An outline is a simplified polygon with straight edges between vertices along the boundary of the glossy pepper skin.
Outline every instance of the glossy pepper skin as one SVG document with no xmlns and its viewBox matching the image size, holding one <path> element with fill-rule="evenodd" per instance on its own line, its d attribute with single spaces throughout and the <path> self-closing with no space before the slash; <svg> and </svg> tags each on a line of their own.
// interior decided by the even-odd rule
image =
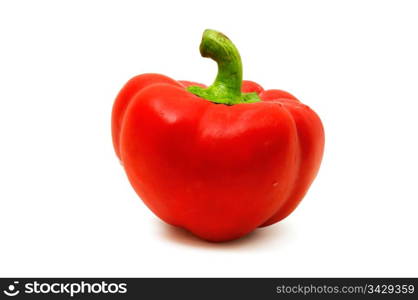
<svg viewBox="0 0 418 300">
<path fill-rule="evenodd" d="M 279 90 L 265 90 L 255 82 L 242 80 L 242 67 L 238 52 L 231 42 L 221 33 L 211 30 L 205 30 L 200 50 L 203 56 L 212 58 L 218 62 L 218 76 L 213 84 L 208 88 L 201 84 L 185 81 L 176 81 L 160 74 L 145 74 L 134 77 L 123 87 L 115 101 L 112 114 L 112 131 L 114 148 L 124 167 L 134 189 L 149 208 L 166 223 L 185 228 L 205 240 L 219 242 L 239 238 L 259 227 L 273 224 L 288 216 L 301 201 L 318 172 L 324 149 L 324 133 L 322 124 L 316 113 L 289 93 Z"/>
</svg>

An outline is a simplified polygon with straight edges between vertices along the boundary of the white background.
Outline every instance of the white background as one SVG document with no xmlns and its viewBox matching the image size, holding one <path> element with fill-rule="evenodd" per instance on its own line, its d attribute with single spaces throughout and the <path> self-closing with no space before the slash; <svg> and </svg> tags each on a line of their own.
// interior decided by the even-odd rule
<svg viewBox="0 0 418 300">
<path fill-rule="evenodd" d="M 0 276 L 15 276 L 418 276 L 418 217 L 418 146 L 417 141 L 418 119 L 418 7 L 415 1 L 159 1 L 1 1 L 0 9 Z M 222 244 L 210 244 L 162 223 L 144 206 L 131 187 L 114 154 L 110 131 L 110 115 L 114 97 L 125 82 L 134 75 L 146 72 L 162 73 L 177 79 L 189 79 L 209 84 L 215 78 L 216 66 L 214 62 L 201 58 L 198 49 L 202 32 L 206 28 L 218 29 L 228 35 L 242 52 L 245 78 L 257 81 L 267 88 L 280 88 L 293 93 L 321 115 L 326 131 L 326 151 L 319 175 L 299 208 L 286 220 L 236 241 Z"/>
</svg>

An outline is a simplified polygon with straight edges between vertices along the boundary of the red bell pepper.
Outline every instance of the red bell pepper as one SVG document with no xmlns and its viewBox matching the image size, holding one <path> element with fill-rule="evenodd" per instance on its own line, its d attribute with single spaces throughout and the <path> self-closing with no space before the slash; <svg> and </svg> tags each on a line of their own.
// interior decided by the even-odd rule
<svg viewBox="0 0 418 300">
<path fill-rule="evenodd" d="M 301 201 L 318 172 L 324 149 L 324 131 L 320 120 L 314 111 L 290 94 L 280 90 L 265 90 L 255 82 L 242 81 L 242 67 L 240 55 L 235 47 L 227 37 L 217 31 L 205 30 L 199 50 L 203 57 L 210 57 L 218 63 L 218 74 L 213 84 L 209 87 L 189 81 L 176 81 L 160 74 L 143 74 L 133 78 L 122 88 L 115 101 L 112 114 L 112 129 L 114 148 L 125 169 L 131 184 L 139 196 L 156 215 L 169 224 L 185 228 L 201 238 L 211 241 L 225 241 L 238 238 L 259 227 L 273 224 L 288 216 Z"/>
</svg>

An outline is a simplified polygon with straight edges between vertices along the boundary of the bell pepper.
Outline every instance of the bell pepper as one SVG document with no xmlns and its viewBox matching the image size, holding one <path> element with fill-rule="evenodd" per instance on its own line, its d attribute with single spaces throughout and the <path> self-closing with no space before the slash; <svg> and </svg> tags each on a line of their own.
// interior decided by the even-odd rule
<svg viewBox="0 0 418 300">
<path fill-rule="evenodd" d="M 218 242 L 237 239 L 260 227 L 270 225 L 287 217 L 300 203 L 318 172 L 324 149 L 324 131 L 320 119 L 314 111 L 287 92 L 275 89 L 265 90 L 255 82 L 242 80 L 242 62 L 238 51 L 232 42 L 222 33 L 212 30 L 205 30 L 200 47 L 201 55 L 217 61 L 218 73 L 213 84 L 209 86 L 189 81 L 177 81 L 160 74 L 144 74 L 131 78 L 119 93 L 114 103 L 112 114 L 112 136 L 115 150 L 135 191 L 148 207 L 166 223 L 183 228 L 208 241 Z"/>
</svg>

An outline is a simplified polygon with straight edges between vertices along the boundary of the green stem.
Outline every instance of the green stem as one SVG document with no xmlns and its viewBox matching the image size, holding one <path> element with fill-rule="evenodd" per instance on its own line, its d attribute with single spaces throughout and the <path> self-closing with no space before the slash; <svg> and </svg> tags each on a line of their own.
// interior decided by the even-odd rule
<svg viewBox="0 0 418 300">
<path fill-rule="evenodd" d="M 242 62 L 238 50 L 230 40 L 223 34 L 214 30 L 208 29 L 204 31 L 200 47 L 200 52 L 203 57 L 207 57 L 216 61 L 218 65 L 218 74 L 213 84 L 207 88 L 192 86 L 188 87 L 187 90 L 196 95 L 207 100 L 217 103 L 232 105 L 240 103 L 249 103 L 261 101 L 256 93 L 242 93 L 241 91 L 243 74 L 242 76 Z"/>
</svg>

